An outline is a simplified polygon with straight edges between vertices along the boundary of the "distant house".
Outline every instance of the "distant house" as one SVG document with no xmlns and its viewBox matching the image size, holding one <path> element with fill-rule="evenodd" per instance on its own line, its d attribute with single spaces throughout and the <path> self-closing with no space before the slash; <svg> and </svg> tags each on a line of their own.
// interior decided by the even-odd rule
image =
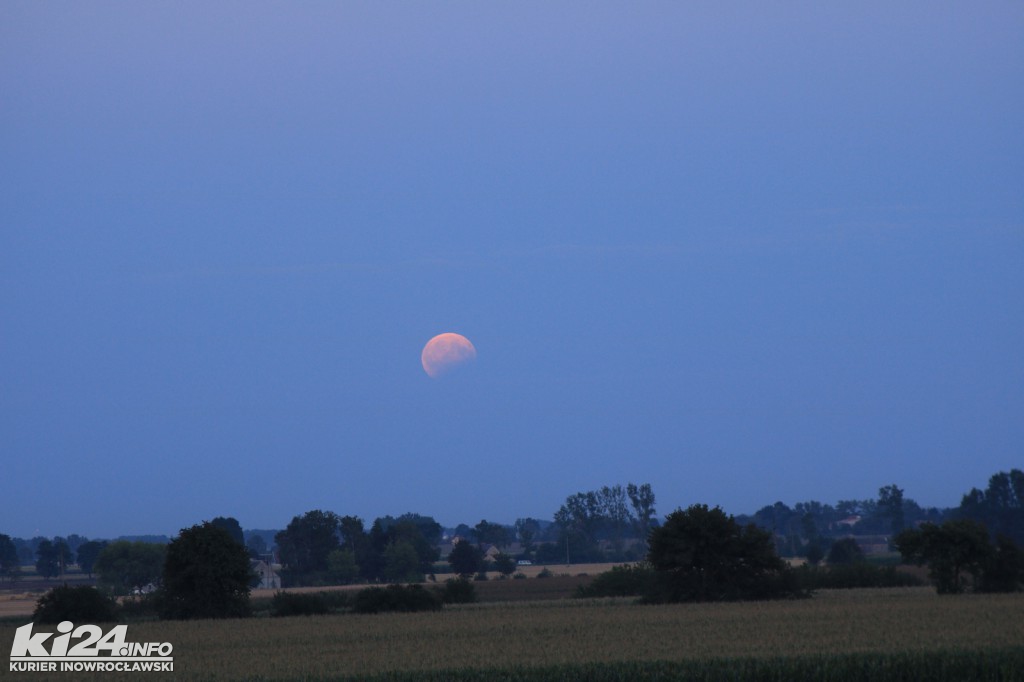
<svg viewBox="0 0 1024 682">
<path fill-rule="evenodd" d="M 251 560 L 251 570 L 260 578 L 259 583 L 256 587 L 259 589 L 281 589 L 281 578 L 271 565 L 262 560 Z"/>
<path fill-rule="evenodd" d="M 841 526 L 845 526 L 851 528 L 855 526 L 860 521 L 862 517 L 858 515 L 852 515 L 838 521 L 837 525 Z"/>
</svg>

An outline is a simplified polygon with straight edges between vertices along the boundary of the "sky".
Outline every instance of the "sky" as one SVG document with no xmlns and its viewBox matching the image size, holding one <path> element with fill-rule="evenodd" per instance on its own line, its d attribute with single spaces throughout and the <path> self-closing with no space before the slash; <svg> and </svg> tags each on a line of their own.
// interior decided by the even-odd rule
<svg viewBox="0 0 1024 682">
<path fill-rule="evenodd" d="M 216 516 L 235 516 L 244 528 L 279 528 L 313 508 L 373 518 L 416 511 L 446 524 L 552 517 L 569 494 L 629 482 L 653 484 L 659 514 L 702 502 L 738 515 L 780 501 L 868 499 L 893 482 L 923 506 L 957 506 L 963 493 L 1024 462 L 1024 8 L 1021 2 L 513 2 L 63 2 L 4 0 L 0 16 L 0 532 L 14 536 L 168 534 Z M 420 365 L 421 348 L 442 331 L 470 338 L 478 360 L 464 371 L 432 380 Z"/>
</svg>

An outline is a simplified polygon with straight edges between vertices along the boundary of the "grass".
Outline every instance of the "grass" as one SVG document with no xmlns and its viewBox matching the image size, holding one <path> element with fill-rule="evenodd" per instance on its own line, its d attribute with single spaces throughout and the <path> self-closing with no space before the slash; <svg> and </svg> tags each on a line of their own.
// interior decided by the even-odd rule
<svg viewBox="0 0 1024 682">
<path fill-rule="evenodd" d="M 763 669 L 776 677 L 746 672 L 738 679 L 784 679 L 783 673 L 812 668 L 855 671 L 859 666 L 882 665 L 913 671 L 924 660 L 960 673 L 965 680 L 976 676 L 965 672 L 982 652 L 1014 674 L 988 679 L 1022 679 L 1021 663 L 1024 647 L 1024 594 L 938 597 L 931 588 L 824 591 L 808 601 L 640 606 L 627 599 L 534 601 L 458 605 L 433 613 L 316 616 L 219 621 L 137 623 L 129 626 L 129 641 L 173 643 L 176 680 L 323 680 L 393 674 L 407 680 L 433 670 L 439 679 L 484 679 L 527 679 L 587 679 L 588 666 L 600 664 L 622 672 L 620 679 L 635 679 L 634 674 L 719 666 Z M 0 646 L 9 651 L 14 626 L 0 625 Z"/>
</svg>

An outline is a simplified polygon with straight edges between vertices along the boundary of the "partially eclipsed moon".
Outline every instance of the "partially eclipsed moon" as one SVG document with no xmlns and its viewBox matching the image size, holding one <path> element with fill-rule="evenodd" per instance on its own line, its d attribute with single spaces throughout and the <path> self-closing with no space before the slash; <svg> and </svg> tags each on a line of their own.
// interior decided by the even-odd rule
<svg viewBox="0 0 1024 682">
<path fill-rule="evenodd" d="M 458 367 L 473 362 L 476 358 L 476 350 L 472 343 L 465 337 L 456 333 L 442 333 L 430 339 L 424 347 L 421 356 L 422 365 L 426 373 L 433 378 L 437 378 Z"/>
</svg>

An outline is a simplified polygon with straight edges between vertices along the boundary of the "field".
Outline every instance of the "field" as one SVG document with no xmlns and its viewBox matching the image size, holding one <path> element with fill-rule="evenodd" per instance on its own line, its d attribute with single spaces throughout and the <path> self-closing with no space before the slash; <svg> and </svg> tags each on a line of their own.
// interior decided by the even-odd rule
<svg viewBox="0 0 1024 682">
<path fill-rule="evenodd" d="M 866 662 L 883 654 L 910 654 L 928 662 L 930 652 L 975 652 L 975 656 L 1010 650 L 1008 674 L 996 679 L 1024 679 L 1018 664 L 1024 657 L 1024 594 L 938 597 L 930 587 L 880 590 L 822 591 L 814 599 L 778 602 L 639 606 L 628 600 L 558 600 L 487 603 L 450 607 L 439 613 L 352 615 L 222 621 L 137 623 L 129 626 L 129 641 L 168 641 L 174 645 L 175 679 L 198 680 L 313 680 L 358 677 L 389 672 L 476 669 L 493 679 L 495 668 L 507 672 L 519 667 L 608 663 L 689 661 L 705 666 L 726 659 L 858 655 L 849 660 Z M 9 652 L 15 623 L 0 625 L 0 646 Z"/>
</svg>

